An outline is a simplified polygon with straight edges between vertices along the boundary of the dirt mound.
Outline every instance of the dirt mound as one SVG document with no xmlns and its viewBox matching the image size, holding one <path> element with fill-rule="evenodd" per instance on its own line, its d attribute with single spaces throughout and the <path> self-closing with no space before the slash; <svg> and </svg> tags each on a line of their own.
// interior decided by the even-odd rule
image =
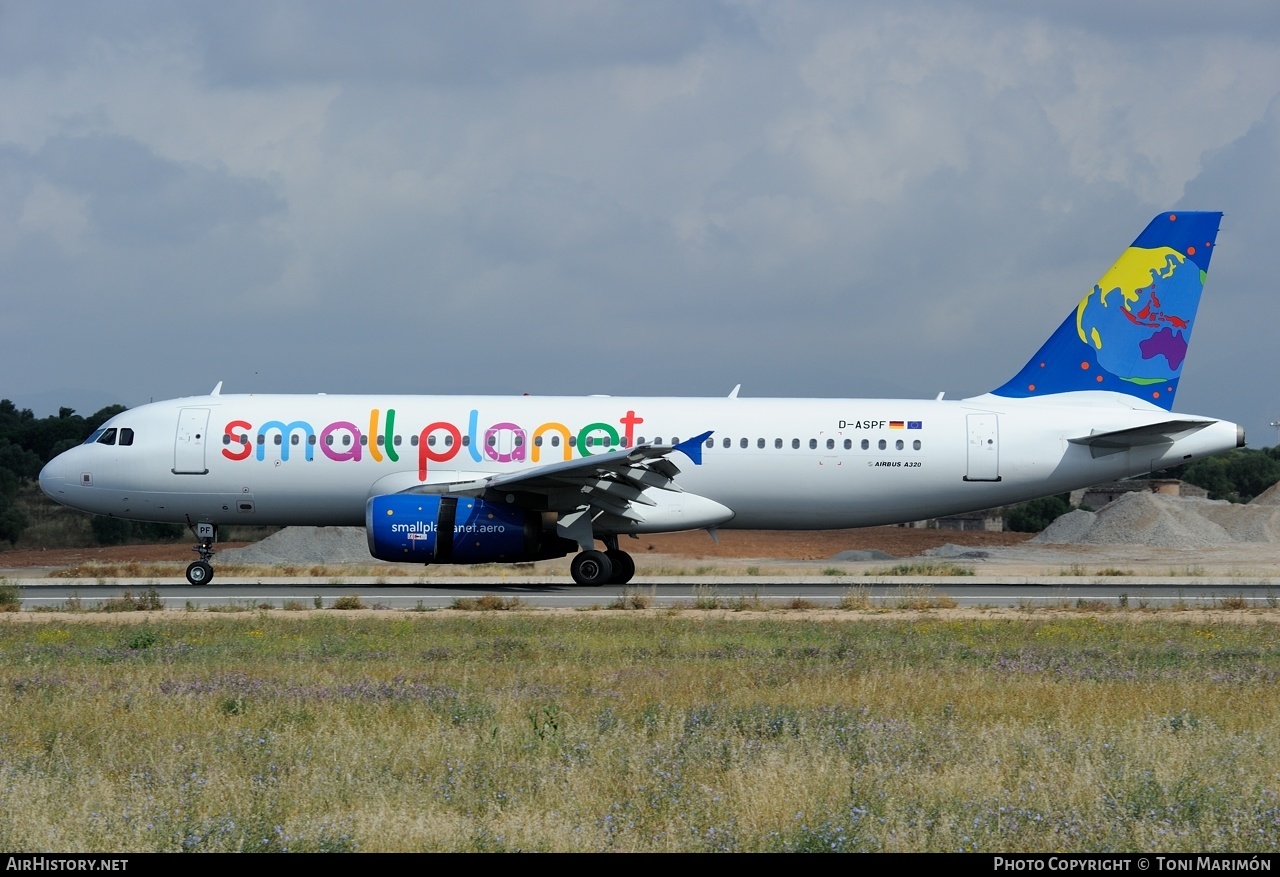
<svg viewBox="0 0 1280 877">
<path fill-rule="evenodd" d="M 1031 541 L 1050 544 L 1144 545 L 1175 548 L 1204 548 L 1242 542 L 1279 542 L 1280 536 L 1280 492 L 1273 488 L 1248 505 L 1193 497 L 1180 497 L 1141 492 L 1125 494 L 1095 513 L 1077 510 L 1060 517 Z"/>
<path fill-rule="evenodd" d="M 1280 482 L 1278 482 L 1254 498 L 1249 504 L 1252 506 L 1280 506 Z"/>
<path fill-rule="evenodd" d="M 257 543 L 241 548 L 220 552 L 218 558 L 221 562 L 251 564 L 310 564 L 321 562 L 328 564 L 358 563 L 367 564 L 375 561 L 368 551 L 368 543 L 364 528 L 344 527 L 288 527 Z"/>
</svg>

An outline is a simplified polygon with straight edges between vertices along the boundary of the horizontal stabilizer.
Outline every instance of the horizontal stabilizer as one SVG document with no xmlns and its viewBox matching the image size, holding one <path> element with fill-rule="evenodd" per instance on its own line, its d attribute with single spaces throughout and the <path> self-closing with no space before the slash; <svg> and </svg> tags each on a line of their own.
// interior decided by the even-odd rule
<svg viewBox="0 0 1280 877">
<path fill-rule="evenodd" d="M 1171 443 L 1179 438 L 1204 428 L 1216 422 L 1211 420 L 1184 420 L 1178 419 L 1126 429 L 1098 433 L 1067 439 L 1070 443 L 1088 446 L 1091 450 L 1093 458 L 1139 447 Z"/>
</svg>

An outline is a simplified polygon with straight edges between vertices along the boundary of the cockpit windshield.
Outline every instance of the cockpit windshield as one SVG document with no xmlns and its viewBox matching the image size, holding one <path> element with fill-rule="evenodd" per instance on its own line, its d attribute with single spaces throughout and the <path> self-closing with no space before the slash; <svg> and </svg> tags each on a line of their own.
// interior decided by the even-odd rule
<svg viewBox="0 0 1280 877">
<path fill-rule="evenodd" d="M 98 428 L 82 443 L 86 445 L 96 443 L 106 430 L 105 428 Z"/>
</svg>

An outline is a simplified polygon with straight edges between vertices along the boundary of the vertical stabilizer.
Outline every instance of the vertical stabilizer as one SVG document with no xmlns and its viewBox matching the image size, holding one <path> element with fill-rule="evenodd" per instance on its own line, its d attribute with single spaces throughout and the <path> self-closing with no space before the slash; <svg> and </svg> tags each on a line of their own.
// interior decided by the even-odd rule
<svg viewBox="0 0 1280 877">
<path fill-rule="evenodd" d="M 1170 411 L 1172 406 L 1222 214 L 1218 212 L 1167 212 L 1156 217 L 1085 297 L 1042 347 L 1014 378 L 992 392 L 998 396 L 1024 398 L 1088 390 L 1104 390 L 1129 394 Z"/>
</svg>

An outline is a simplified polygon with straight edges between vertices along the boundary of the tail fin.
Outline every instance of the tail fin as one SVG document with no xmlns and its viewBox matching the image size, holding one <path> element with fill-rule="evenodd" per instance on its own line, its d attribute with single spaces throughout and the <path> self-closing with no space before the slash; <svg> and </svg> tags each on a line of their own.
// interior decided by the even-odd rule
<svg viewBox="0 0 1280 877">
<path fill-rule="evenodd" d="M 1216 212 L 1173 212 L 1157 215 L 1020 372 L 992 394 L 1005 397 L 1024 398 L 1088 390 L 1103 390 L 1127 394 L 1171 410 L 1222 213 Z"/>
</svg>

